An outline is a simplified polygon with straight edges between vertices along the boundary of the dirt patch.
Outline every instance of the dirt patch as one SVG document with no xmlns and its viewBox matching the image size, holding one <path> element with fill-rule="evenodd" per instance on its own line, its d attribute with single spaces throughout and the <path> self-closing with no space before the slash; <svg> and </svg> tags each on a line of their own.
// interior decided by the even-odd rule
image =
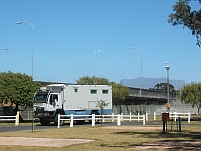
<svg viewBox="0 0 201 151">
<path fill-rule="evenodd" d="M 11 145 L 28 146 L 35 146 L 52 147 L 59 147 L 66 146 L 74 144 L 88 143 L 89 142 L 90 142 L 95 140 L 78 139 L 61 139 L 45 138 L 35 138 L 19 137 L 0 137 L 0 145 L 6 145 L 10 146 Z"/>
<path fill-rule="evenodd" d="M 145 150 L 149 149 L 154 150 L 152 149 L 156 150 L 159 149 L 176 150 L 201 150 L 201 142 L 184 141 L 157 141 L 159 142 L 146 143 L 142 145 L 134 147 L 136 148 L 134 149 L 141 149 Z"/>
</svg>

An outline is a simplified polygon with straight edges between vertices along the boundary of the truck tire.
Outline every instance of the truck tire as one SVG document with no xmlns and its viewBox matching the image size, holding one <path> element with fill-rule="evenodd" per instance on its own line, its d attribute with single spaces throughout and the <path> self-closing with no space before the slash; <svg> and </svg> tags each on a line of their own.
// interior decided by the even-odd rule
<svg viewBox="0 0 201 151">
<path fill-rule="evenodd" d="M 57 114 L 54 119 L 54 125 L 58 125 L 58 114 Z M 64 121 L 62 120 L 60 120 L 60 126 L 63 126 L 64 125 Z"/>
<path fill-rule="evenodd" d="M 40 119 L 40 122 L 42 126 L 48 126 L 50 123 L 50 121 L 42 119 Z"/>
</svg>

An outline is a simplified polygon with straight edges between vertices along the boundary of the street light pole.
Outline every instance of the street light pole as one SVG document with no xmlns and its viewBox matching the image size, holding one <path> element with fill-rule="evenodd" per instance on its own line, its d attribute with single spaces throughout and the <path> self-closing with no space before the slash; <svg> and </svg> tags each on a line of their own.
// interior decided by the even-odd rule
<svg viewBox="0 0 201 151">
<path fill-rule="evenodd" d="M 17 22 L 17 24 L 27 23 L 31 25 L 32 29 L 32 69 L 31 76 L 33 80 L 33 72 L 34 58 L 34 26 L 32 25 L 33 24 L 28 21 L 20 21 L 22 22 Z M 33 104 L 32 109 L 33 107 L 32 112 L 33 115 L 32 120 L 32 133 L 34 130 L 34 101 L 33 99 Z"/>
<path fill-rule="evenodd" d="M 34 28 L 33 24 L 28 21 L 20 21 L 22 22 L 17 22 L 17 24 L 27 23 L 31 25 L 32 29 L 32 70 L 31 75 L 33 79 L 33 70 L 34 66 L 33 68 L 34 64 Z"/>
<path fill-rule="evenodd" d="M 8 50 L 8 48 L 1 48 L 0 50 Z"/>
<path fill-rule="evenodd" d="M 171 63 L 175 65 L 177 69 L 176 74 L 176 86 L 175 90 L 177 91 L 178 87 L 178 83 L 177 79 L 178 75 L 178 68 L 176 64 L 172 62 L 166 62 L 166 64 L 167 64 Z"/>
<path fill-rule="evenodd" d="M 167 102 L 169 105 L 169 72 L 170 66 L 166 66 L 167 74 Z M 169 108 L 167 108 L 167 112 L 169 112 Z"/>
<path fill-rule="evenodd" d="M 126 49 L 136 49 L 140 51 L 141 57 L 140 70 L 140 96 L 141 98 L 141 93 L 142 89 L 141 91 L 142 87 L 142 53 L 141 49 L 133 47 L 130 47 Z"/>
<path fill-rule="evenodd" d="M 96 50 L 93 52 L 100 52 L 100 50 Z"/>
<path fill-rule="evenodd" d="M 87 68 L 91 68 L 88 66 L 82 66 L 84 67 L 80 67 L 78 71 L 78 76 L 80 81 L 80 78 L 79 73 L 82 68 L 86 67 Z"/>
<path fill-rule="evenodd" d="M 178 72 L 178 74 L 181 73 L 184 75 L 184 84 L 183 87 L 185 84 L 186 78 L 185 73 L 181 72 Z"/>
<path fill-rule="evenodd" d="M 102 75 L 102 77 L 105 77 L 103 76 L 107 74 L 112 75 L 111 73 L 110 73 L 106 73 Z M 101 75 L 97 76 L 100 77 Z"/>
</svg>

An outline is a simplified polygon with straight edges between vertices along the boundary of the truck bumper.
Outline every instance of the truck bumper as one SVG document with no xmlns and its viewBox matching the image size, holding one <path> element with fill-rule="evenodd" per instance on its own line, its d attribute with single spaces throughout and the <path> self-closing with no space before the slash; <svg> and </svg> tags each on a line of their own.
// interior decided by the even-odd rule
<svg viewBox="0 0 201 151">
<path fill-rule="evenodd" d="M 37 118 L 39 118 L 41 120 L 50 121 L 51 123 L 54 119 L 54 116 L 48 112 L 35 112 L 35 113 L 34 117 Z"/>
</svg>

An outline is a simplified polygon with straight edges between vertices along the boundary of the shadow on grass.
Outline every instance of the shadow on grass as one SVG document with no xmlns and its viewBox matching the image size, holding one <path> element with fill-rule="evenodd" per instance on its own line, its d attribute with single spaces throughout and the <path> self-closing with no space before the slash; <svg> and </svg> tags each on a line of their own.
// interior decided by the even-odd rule
<svg viewBox="0 0 201 151">
<path fill-rule="evenodd" d="M 189 131 L 179 132 L 172 132 L 162 133 L 162 131 L 160 132 L 154 131 L 144 132 L 146 131 L 133 132 L 130 131 L 126 132 L 115 132 L 115 134 L 126 135 L 131 135 L 135 136 L 135 135 L 139 137 L 149 138 L 153 138 L 162 139 L 166 138 L 174 140 L 177 139 L 185 140 L 186 139 L 190 139 L 191 141 L 194 140 L 201 141 L 200 132 L 193 132 Z"/>
<path fill-rule="evenodd" d="M 146 143 L 142 141 L 134 141 L 133 143 L 125 142 L 123 144 L 119 144 L 119 146 L 115 145 L 111 145 L 107 147 L 123 147 L 139 149 L 148 150 L 146 149 L 157 150 L 200 150 L 201 148 L 201 142 L 200 132 L 193 132 L 189 131 L 181 132 L 170 132 L 163 134 L 162 132 L 154 131 L 145 132 L 145 131 L 134 132 L 130 131 L 125 131 L 121 132 L 115 132 L 112 134 L 121 135 L 129 135 L 133 136 L 132 139 L 135 140 L 135 138 L 143 138 L 141 139 L 147 138 L 150 140 Z"/>
</svg>

